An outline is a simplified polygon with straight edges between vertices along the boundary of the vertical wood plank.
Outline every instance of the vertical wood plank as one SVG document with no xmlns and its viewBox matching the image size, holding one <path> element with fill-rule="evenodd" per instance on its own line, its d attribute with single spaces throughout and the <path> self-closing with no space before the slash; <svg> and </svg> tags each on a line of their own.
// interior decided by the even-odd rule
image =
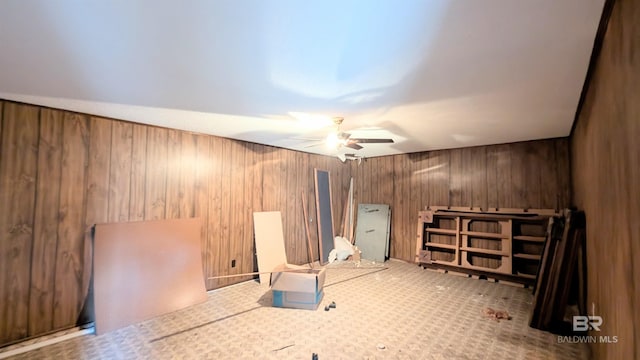
<svg viewBox="0 0 640 360">
<path fill-rule="evenodd" d="M 640 359 L 640 308 L 640 287 L 638 283 L 640 276 L 640 205 L 640 173 L 639 168 L 640 138 L 640 63 L 638 59 L 640 32 L 637 20 L 640 16 L 640 2 L 624 1 L 606 2 L 604 13 L 611 11 L 602 42 L 601 51 L 593 68 L 593 74 L 587 88 L 585 99 L 571 136 L 571 165 L 573 205 L 585 210 L 586 217 L 587 281 L 587 307 L 604 320 L 604 332 L 617 335 L 620 341 L 614 345 L 602 342 L 590 345 L 594 359 Z M 560 181 L 562 181 L 567 150 L 565 143 L 556 142 L 556 162 Z M 567 194 L 563 190 L 560 194 L 562 204 L 567 201 Z"/>
<path fill-rule="evenodd" d="M 539 198 L 540 203 L 535 207 L 540 208 L 556 208 L 558 205 L 558 197 L 560 193 L 559 189 L 560 183 L 557 177 L 556 166 L 556 162 L 554 140 L 546 140 L 538 143 L 539 150 L 538 154 L 541 158 L 538 160 L 539 166 L 539 177 L 540 181 L 539 188 L 540 195 Z"/>
<path fill-rule="evenodd" d="M 496 146 L 486 146 L 486 165 L 487 199 L 487 206 L 490 208 L 495 208 L 499 207 L 498 200 L 498 180 L 497 176 L 498 170 L 499 155 L 498 150 Z"/>
<path fill-rule="evenodd" d="M 167 146 L 167 160 L 166 183 L 165 214 L 165 218 L 169 219 L 180 218 L 180 206 L 183 188 L 182 190 L 180 185 L 181 153 L 181 148 L 182 144 L 181 140 L 180 131 L 172 129 L 168 129 Z"/>
<path fill-rule="evenodd" d="M 208 234 L 206 243 L 205 254 L 206 261 L 205 266 L 205 273 L 207 277 L 220 276 L 219 263 L 221 251 L 220 238 L 221 225 L 220 218 L 222 210 L 222 191 L 221 186 L 223 177 L 222 170 L 223 155 L 222 152 L 222 139 L 214 137 L 210 137 L 210 155 L 211 171 L 208 180 L 209 184 L 208 217 Z M 207 289 L 213 289 L 221 286 L 221 281 L 214 279 L 207 279 Z"/>
<path fill-rule="evenodd" d="M 148 127 L 143 125 L 133 124 L 132 131 L 131 167 L 130 184 L 129 217 L 129 221 L 141 221 L 145 219 L 145 203 L 146 182 L 147 144 L 147 131 Z"/>
<path fill-rule="evenodd" d="M 87 311 L 91 313 L 93 305 L 93 299 L 91 299 L 90 284 L 92 268 L 92 254 L 90 228 L 95 224 L 108 222 L 109 210 L 109 191 L 111 160 L 112 130 L 113 120 L 96 117 L 89 117 L 89 155 L 86 177 L 86 190 L 84 212 L 85 220 L 80 235 L 81 239 L 74 249 L 79 252 L 72 255 L 73 260 L 67 268 L 80 267 L 78 290 L 78 298 L 67 304 L 67 309 L 72 309 L 73 305 L 77 306 L 77 313 L 73 319 L 69 318 L 65 320 L 68 326 L 77 322 L 79 317 L 92 317 L 93 314 L 80 313 L 84 307 L 85 302 L 87 302 Z M 79 304 L 72 304 L 78 300 Z"/>
<path fill-rule="evenodd" d="M 145 168 L 145 220 L 165 219 L 167 180 L 167 148 L 168 130 L 154 127 L 148 127 L 147 132 L 146 165 Z"/>
<path fill-rule="evenodd" d="M 401 156 L 394 156 L 393 169 L 394 175 L 393 179 L 394 189 L 392 208 L 396 216 L 392 216 L 392 225 L 394 229 L 402 227 L 402 219 L 406 219 L 412 216 L 408 212 L 406 204 L 408 200 L 405 194 L 407 190 L 408 182 L 403 171 L 406 166 L 406 159 Z M 392 240 L 390 244 L 390 257 L 401 257 L 405 250 L 405 244 L 402 238 L 402 233 L 394 230 Z"/>
<path fill-rule="evenodd" d="M 86 116 L 66 112 L 64 117 L 61 179 L 59 207 L 58 242 L 56 258 L 53 328 L 57 329 L 75 324 L 76 319 L 83 303 L 82 292 L 82 287 L 84 280 L 84 236 L 85 230 L 84 226 L 89 218 L 85 216 L 85 202 L 88 191 L 87 187 L 89 154 L 89 122 Z M 95 214 L 95 209 L 90 211 Z"/>
<path fill-rule="evenodd" d="M 195 216 L 195 207 L 194 194 L 195 188 L 197 160 L 196 155 L 196 135 L 189 132 L 181 132 L 181 162 L 179 174 L 180 178 L 179 193 L 179 213 L 181 218 L 190 218 Z"/>
<path fill-rule="evenodd" d="M 567 208 L 571 203 L 571 194 L 570 194 L 572 174 L 570 172 L 570 162 L 569 143 L 567 139 L 559 139 L 554 142 L 555 152 L 555 158 L 556 180 L 559 186 L 556 197 L 559 198 L 558 202 L 560 208 Z"/>
<path fill-rule="evenodd" d="M 123 222 L 128 220 L 129 218 L 131 192 L 130 188 L 131 184 L 133 133 L 133 127 L 131 123 L 117 121 L 113 121 L 112 126 L 110 164 L 109 179 L 108 222 Z"/>
<path fill-rule="evenodd" d="M 511 162 L 510 166 L 511 174 L 511 185 L 510 190 L 512 202 L 512 207 L 523 208 L 527 208 L 531 206 L 527 198 L 526 189 L 527 157 L 527 145 L 523 143 L 517 143 L 515 144 L 511 144 Z"/>
<path fill-rule="evenodd" d="M 462 164 L 459 170 L 461 174 L 461 184 L 462 188 L 461 201 L 461 206 L 470 208 L 475 206 L 473 193 L 474 189 L 474 183 L 477 179 L 475 171 L 474 156 L 475 148 L 465 148 L 461 149 L 461 160 Z"/>
<path fill-rule="evenodd" d="M 237 141 L 230 141 L 229 147 L 230 155 L 227 159 L 231 163 L 228 176 L 230 180 L 229 187 L 229 212 L 228 239 L 229 243 L 228 248 L 228 261 L 224 264 L 229 274 L 236 274 L 240 273 L 243 265 L 243 258 L 244 224 L 245 204 L 244 200 L 245 192 L 245 171 L 247 170 L 245 166 L 245 151 L 243 146 Z M 229 279 L 229 283 L 234 283 L 241 279 L 236 278 L 234 279 Z M 231 266 L 235 260 L 235 267 Z"/>
<path fill-rule="evenodd" d="M 31 255 L 33 243 L 34 213 L 36 194 L 37 156 L 39 129 L 39 108 L 6 102 L 3 107 L 1 152 L 3 160 L 0 166 L 0 235 L 2 239 L 0 243 L 0 311 L 0 344 L 26 337 L 28 333 L 29 320 L 28 316 L 30 281 Z"/>
<path fill-rule="evenodd" d="M 218 233 L 219 240 L 218 241 L 220 247 L 217 258 L 218 262 L 218 275 L 229 275 L 230 263 L 229 254 L 230 256 L 231 240 L 230 238 L 231 234 L 231 198 L 231 175 L 233 162 L 231 161 L 232 155 L 232 147 L 231 140 L 225 139 L 221 139 L 222 146 L 221 151 L 221 197 L 220 227 Z M 230 284 L 230 278 L 224 278 L 218 282 L 222 286 Z"/>
<path fill-rule="evenodd" d="M 449 170 L 450 168 L 449 202 L 440 205 L 459 206 L 469 206 L 470 200 L 468 183 L 466 174 L 468 174 L 468 168 L 463 169 L 463 149 L 452 149 L 450 152 L 450 163 Z M 434 206 L 438 204 L 430 204 Z"/>
<path fill-rule="evenodd" d="M 429 205 L 446 205 L 448 202 L 449 189 L 450 157 L 450 152 L 445 150 L 441 151 L 434 151 L 429 153 L 429 158 L 428 162 L 429 166 L 429 189 L 431 204 Z"/>
<path fill-rule="evenodd" d="M 529 208 L 541 208 L 542 198 L 540 186 L 541 184 L 541 178 L 542 164 L 545 160 L 540 150 L 544 147 L 544 142 L 526 142 L 524 145 L 524 155 L 525 161 L 523 165 L 524 175 L 524 187 L 522 192 L 525 205 L 522 207 Z"/>
<path fill-rule="evenodd" d="M 255 182 L 257 177 L 256 170 L 256 155 L 253 144 L 244 143 L 242 147 L 244 152 L 244 164 L 243 166 L 245 173 L 243 185 L 244 191 L 244 197 L 242 201 L 242 205 L 241 212 L 242 216 L 240 221 L 243 227 L 243 234 L 241 248 L 241 254 L 238 266 L 239 273 L 249 273 L 253 271 L 254 254 L 253 237 L 254 239 L 253 220 L 253 197 L 260 195 L 255 193 Z M 237 281 L 242 281 L 250 279 L 250 276 L 238 278 Z"/>
<path fill-rule="evenodd" d="M 487 186 L 487 168 L 486 147 L 484 146 L 472 148 L 470 159 L 471 159 L 469 183 L 471 183 L 472 197 L 472 202 L 473 207 L 480 207 L 487 210 L 488 203 Z"/>
<path fill-rule="evenodd" d="M 511 162 L 512 164 L 511 155 L 511 145 L 494 145 L 497 165 L 497 198 L 498 208 L 511 208 L 515 207 L 512 200 L 511 181 Z"/>
<path fill-rule="evenodd" d="M 35 336 L 52 330 L 54 289 L 58 224 L 59 193 L 61 182 L 62 150 L 62 121 L 64 114 L 60 111 L 48 109 L 42 109 L 40 119 L 40 136 L 38 146 L 38 173 L 36 189 L 36 200 L 34 222 L 34 241 L 31 264 L 30 296 L 29 301 L 29 336 Z"/>
<path fill-rule="evenodd" d="M 203 271 L 205 278 L 209 276 L 207 272 L 208 270 L 207 265 L 208 257 L 212 256 L 208 247 L 209 225 L 208 227 L 209 207 L 209 200 L 210 184 L 209 180 L 211 173 L 210 141 L 208 136 L 202 135 L 195 136 L 196 151 L 195 156 L 196 160 L 194 190 L 194 216 L 202 219 L 201 244 Z M 206 285 L 208 283 L 205 279 Z"/>
<path fill-rule="evenodd" d="M 87 175 L 87 183 L 85 223 L 88 226 L 98 223 L 102 223 L 107 222 L 108 218 L 110 167 L 111 146 L 112 136 L 112 127 L 113 121 L 95 117 L 90 117 L 89 126 L 89 157 Z"/>
<path fill-rule="evenodd" d="M 390 205 L 394 204 L 393 203 L 394 193 L 393 189 L 394 179 L 394 173 L 393 156 L 385 156 L 383 166 L 384 172 L 381 174 L 380 191 L 383 200 Z M 347 176 L 347 180 L 354 175 L 350 171 Z M 357 164 L 357 161 L 352 161 L 352 164 Z M 348 185 L 347 190 L 348 192 Z"/>
<path fill-rule="evenodd" d="M 302 233 L 299 231 L 304 228 L 301 221 L 300 198 L 299 191 L 298 170 L 300 156 L 298 152 L 287 151 L 287 158 L 286 185 L 285 189 L 286 197 L 286 204 L 284 212 L 287 220 L 287 231 L 285 234 L 286 242 L 290 244 L 291 248 L 295 251 L 292 258 L 288 259 L 291 263 L 298 264 L 303 264 L 308 256 L 301 237 Z"/>
</svg>

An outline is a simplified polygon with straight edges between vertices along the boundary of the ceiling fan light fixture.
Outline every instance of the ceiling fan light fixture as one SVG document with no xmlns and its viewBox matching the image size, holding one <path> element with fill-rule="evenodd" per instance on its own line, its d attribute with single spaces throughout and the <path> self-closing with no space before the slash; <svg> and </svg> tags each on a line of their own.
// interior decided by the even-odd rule
<svg viewBox="0 0 640 360">
<path fill-rule="evenodd" d="M 338 135 L 336 132 L 332 132 L 327 135 L 326 142 L 326 144 L 327 148 L 332 149 L 337 149 L 341 144 L 341 139 L 339 139 Z"/>
</svg>

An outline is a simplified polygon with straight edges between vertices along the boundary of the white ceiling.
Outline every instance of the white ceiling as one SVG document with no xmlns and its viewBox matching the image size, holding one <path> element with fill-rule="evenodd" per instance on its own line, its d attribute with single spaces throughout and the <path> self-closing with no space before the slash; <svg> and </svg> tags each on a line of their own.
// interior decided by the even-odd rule
<svg viewBox="0 0 640 360">
<path fill-rule="evenodd" d="M 565 136 L 569 134 L 582 88 L 604 0 L 515 1 L 509 0 L 300 1 L 296 0 L 107 1 L 0 0 L 0 98 L 210 134 L 327 155 L 338 153 L 323 146 L 307 147 L 333 129 L 318 118 L 345 117 L 342 129 L 357 137 L 393 137 L 395 144 L 366 144 L 357 153 L 365 157 Z"/>
</svg>

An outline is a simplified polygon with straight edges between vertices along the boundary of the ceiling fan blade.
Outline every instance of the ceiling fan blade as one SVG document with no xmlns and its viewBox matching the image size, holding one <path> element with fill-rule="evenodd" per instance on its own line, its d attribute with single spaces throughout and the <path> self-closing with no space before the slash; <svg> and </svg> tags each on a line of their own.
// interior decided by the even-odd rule
<svg viewBox="0 0 640 360">
<path fill-rule="evenodd" d="M 394 139 L 383 139 L 363 138 L 350 138 L 349 140 L 350 142 L 359 143 L 394 143 Z"/>
<path fill-rule="evenodd" d="M 345 140 L 350 138 L 351 134 L 343 132 L 338 132 L 337 135 L 338 138 L 342 140 Z"/>
<path fill-rule="evenodd" d="M 318 146 L 323 145 L 326 143 L 322 141 L 323 142 L 318 142 L 304 146 L 304 148 L 308 148 Z"/>
<path fill-rule="evenodd" d="M 363 148 L 363 147 L 354 142 L 353 142 L 350 141 L 343 146 L 348 147 L 353 149 L 358 150 L 359 150 Z"/>
</svg>

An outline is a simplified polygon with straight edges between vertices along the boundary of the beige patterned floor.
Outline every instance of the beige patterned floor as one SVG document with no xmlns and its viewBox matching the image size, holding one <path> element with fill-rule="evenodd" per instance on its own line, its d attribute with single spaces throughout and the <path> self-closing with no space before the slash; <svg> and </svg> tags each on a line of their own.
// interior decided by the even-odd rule
<svg viewBox="0 0 640 360">
<path fill-rule="evenodd" d="M 415 265 L 393 260 L 382 264 L 361 264 L 367 269 L 355 269 L 352 262 L 328 267 L 324 299 L 317 311 L 274 308 L 270 306 L 271 296 L 256 282 L 251 281 L 210 292 L 208 301 L 196 306 L 106 334 L 83 336 L 13 357 L 15 359 L 310 359 L 315 352 L 319 360 L 336 359 L 587 359 L 588 350 L 581 344 L 557 344 L 555 335 L 527 327 L 532 297 L 530 290 L 425 270 Z M 483 309 L 487 307 L 508 311 L 513 319 L 497 322 L 483 316 Z M 323 306 L 334 300 L 337 307 L 327 312 Z"/>
</svg>

